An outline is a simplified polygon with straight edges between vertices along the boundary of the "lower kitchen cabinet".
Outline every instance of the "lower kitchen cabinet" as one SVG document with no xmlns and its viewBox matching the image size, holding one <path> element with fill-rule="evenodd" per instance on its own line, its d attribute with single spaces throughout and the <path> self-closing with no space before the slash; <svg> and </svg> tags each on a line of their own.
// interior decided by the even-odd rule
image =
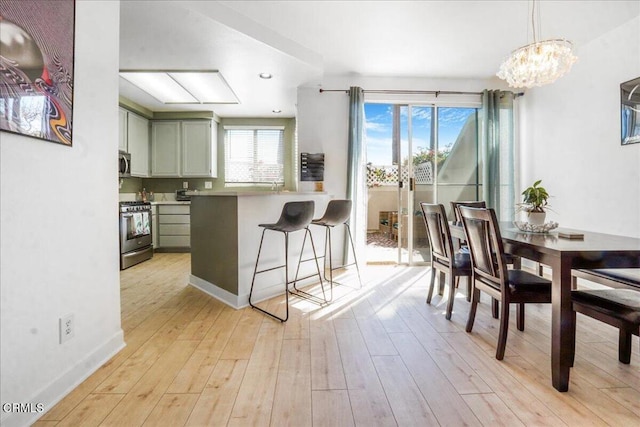
<svg viewBox="0 0 640 427">
<path fill-rule="evenodd" d="M 152 244 L 154 249 L 158 248 L 159 244 L 158 243 L 158 214 L 157 216 L 158 206 L 156 205 L 152 205 Z"/>
<path fill-rule="evenodd" d="M 158 247 L 159 251 L 170 252 L 188 252 L 190 249 L 190 206 L 187 204 L 158 204 Z"/>
</svg>

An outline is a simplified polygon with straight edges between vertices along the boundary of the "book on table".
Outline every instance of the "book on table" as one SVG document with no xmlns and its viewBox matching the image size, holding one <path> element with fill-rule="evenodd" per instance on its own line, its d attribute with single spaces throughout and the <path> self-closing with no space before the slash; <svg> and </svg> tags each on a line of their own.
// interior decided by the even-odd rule
<svg viewBox="0 0 640 427">
<path fill-rule="evenodd" d="M 584 238 L 584 234 L 582 233 L 567 231 L 559 231 L 558 233 L 558 237 L 568 239 L 582 239 Z"/>
</svg>

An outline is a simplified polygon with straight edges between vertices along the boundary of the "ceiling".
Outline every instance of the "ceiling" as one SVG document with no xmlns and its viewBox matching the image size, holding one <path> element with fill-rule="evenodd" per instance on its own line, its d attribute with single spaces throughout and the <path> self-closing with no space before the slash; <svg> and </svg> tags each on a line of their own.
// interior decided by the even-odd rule
<svg viewBox="0 0 640 427">
<path fill-rule="evenodd" d="M 219 70 L 241 102 L 234 105 L 164 105 L 120 78 L 120 95 L 153 111 L 214 111 L 219 117 L 294 117 L 297 87 L 322 85 L 325 77 L 343 75 L 394 77 L 476 79 L 489 79 L 494 77 L 500 63 L 511 50 L 532 41 L 530 1 L 237 1 L 153 1 L 121 0 L 120 69 L 153 70 Z M 579 57 L 580 46 L 640 15 L 639 1 L 544 1 L 540 2 L 540 38 L 565 38 L 574 42 Z M 268 81 L 258 77 L 261 71 L 274 74 Z M 276 115 L 274 108 L 283 111 Z"/>
</svg>

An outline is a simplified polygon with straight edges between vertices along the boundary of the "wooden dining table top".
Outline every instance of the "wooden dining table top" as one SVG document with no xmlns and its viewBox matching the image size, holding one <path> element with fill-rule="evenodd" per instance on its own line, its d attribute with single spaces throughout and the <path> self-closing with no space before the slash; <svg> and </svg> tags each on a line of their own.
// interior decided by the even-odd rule
<svg viewBox="0 0 640 427">
<path fill-rule="evenodd" d="M 618 253 L 625 258 L 632 258 L 640 256 L 640 238 L 565 228 L 557 229 L 544 233 L 538 233 L 521 231 L 512 222 L 499 222 L 500 232 L 504 243 L 518 247 L 520 252 L 524 252 L 528 249 L 541 253 L 580 256 L 584 262 L 592 264 L 592 268 L 596 268 L 599 263 L 604 261 L 597 255 L 601 253 L 609 254 Z M 465 238 L 462 224 L 458 222 L 450 222 L 451 236 L 461 239 Z M 583 238 L 576 238 L 570 239 L 557 236 L 559 232 L 583 234 Z M 606 265 L 610 268 L 618 267 L 613 260 L 608 260 Z M 526 258 L 525 254 L 521 255 Z"/>
</svg>

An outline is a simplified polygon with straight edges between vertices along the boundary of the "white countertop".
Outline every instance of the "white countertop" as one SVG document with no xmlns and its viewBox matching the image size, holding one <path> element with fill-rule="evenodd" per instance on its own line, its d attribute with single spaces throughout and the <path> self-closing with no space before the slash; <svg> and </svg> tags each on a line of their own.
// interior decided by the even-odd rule
<svg viewBox="0 0 640 427">
<path fill-rule="evenodd" d="M 175 198 L 175 193 L 154 193 L 154 199 L 149 201 L 152 205 L 169 204 L 190 204 L 190 201 L 177 201 Z M 137 198 L 137 193 L 119 193 L 119 201 L 135 201 Z"/>
<path fill-rule="evenodd" d="M 153 205 L 188 205 L 192 202 L 188 201 L 180 201 L 172 200 L 174 201 L 169 200 L 163 201 L 162 200 L 158 201 L 155 200 L 150 202 L 152 206 Z"/>
<path fill-rule="evenodd" d="M 205 190 L 203 191 L 191 191 L 187 192 L 187 195 L 192 196 L 261 196 L 286 196 L 309 195 L 327 195 L 327 192 L 303 192 L 281 191 L 279 192 L 271 191 L 223 191 Z"/>
</svg>

